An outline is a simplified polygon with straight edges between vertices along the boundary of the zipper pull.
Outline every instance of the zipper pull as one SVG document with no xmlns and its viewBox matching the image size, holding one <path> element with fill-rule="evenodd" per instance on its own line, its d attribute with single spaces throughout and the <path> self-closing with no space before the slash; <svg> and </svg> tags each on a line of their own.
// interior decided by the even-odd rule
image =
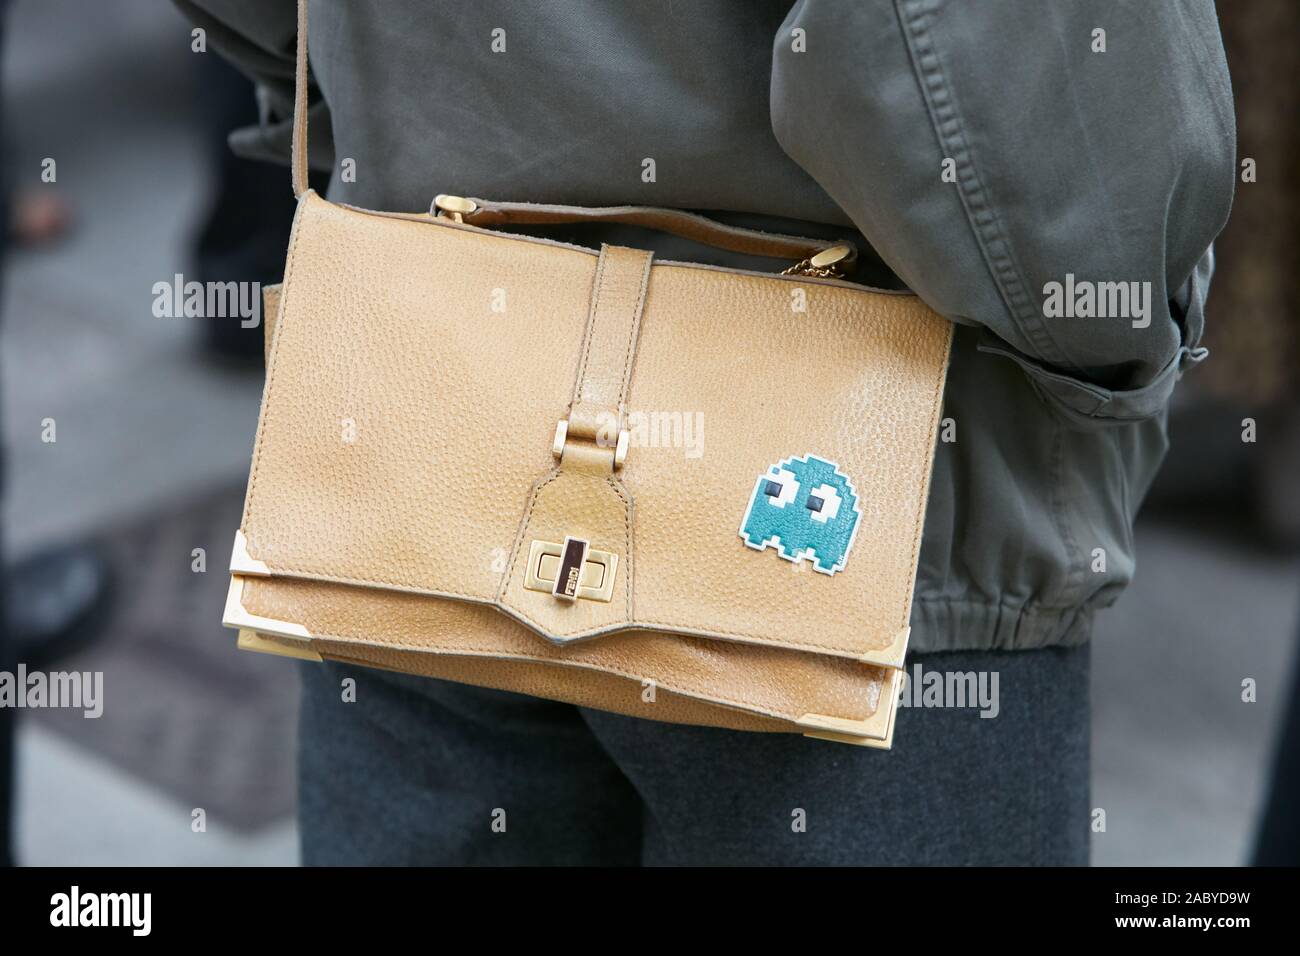
<svg viewBox="0 0 1300 956">
<path fill-rule="evenodd" d="M 458 196 L 443 194 L 438 194 L 433 201 L 433 207 L 430 211 L 435 217 L 440 216 L 451 218 L 455 222 L 463 222 L 463 216 L 471 214 L 477 210 L 478 206 L 473 200 Z"/>
</svg>

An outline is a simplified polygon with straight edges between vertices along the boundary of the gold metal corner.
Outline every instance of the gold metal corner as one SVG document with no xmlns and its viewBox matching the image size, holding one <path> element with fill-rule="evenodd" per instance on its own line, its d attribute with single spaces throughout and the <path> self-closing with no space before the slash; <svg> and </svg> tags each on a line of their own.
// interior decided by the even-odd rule
<svg viewBox="0 0 1300 956">
<path fill-rule="evenodd" d="M 902 670 L 889 671 L 888 679 L 881 689 L 881 699 L 875 712 L 871 717 L 858 721 L 817 714 L 806 714 L 796 721 L 797 726 L 804 728 L 804 736 L 812 738 L 884 750 L 891 749 L 896 715 L 899 708 L 898 701 L 904 676 Z"/>
<path fill-rule="evenodd" d="M 229 569 L 232 574 L 237 574 L 253 576 L 270 576 L 271 572 L 268 566 L 263 562 L 252 557 L 249 553 L 247 547 L 247 540 L 242 530 L 236 530 Z"/>
<path fill-rule="evenodd" d="M 237 648 L 241 650 L 322 663 L 323 658 L 308 646 L 297 646 L 269 640 L 252 630 L 241 627 L 238 632 Z"/>
<path fill-rule="evenodd" d="M 242 593 L 245 581 L 238 575 L 232 575 L 228 591 L 222 623 L 226 627 L 251 630 L 289 639 L 304 641 L 312 641 L 312 634 L 301 624 L 254 615 L 246 611 L 242 604 Z"/>
<path fill-rule="evenodd" d="M 897 632 L 891 644 L 884 648 L 871 651 L 859 658 L 864 663 L 895 669 L 900 669 L 904 666 L 907 648 L 909 643 L 911 627 L 907 626 Z"/>
</svg>

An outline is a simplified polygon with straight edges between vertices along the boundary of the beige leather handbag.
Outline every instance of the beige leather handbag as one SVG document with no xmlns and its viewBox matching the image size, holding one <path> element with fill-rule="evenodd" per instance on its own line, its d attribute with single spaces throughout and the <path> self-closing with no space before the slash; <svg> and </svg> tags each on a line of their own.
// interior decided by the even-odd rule
<svg viewBox="0 0 1300 956">
<path fill-rule="evenodd" d="M 685 212 L 648 208 L 580 209 L 439 197 L 430 213 L 384 213 L 331 204 L 306 188 L 306 6 L 300 3 L 293 178 L 299 200 L 282 287 L 266 289 L 267 377 L 224 620 L 246 649 L 362 664 L 528 694 L 651 719 L 756 731 L 793 732 L 869 746 L 890 746 L 952 325 L 910 295 L 871 291 L 837 277 L 853 256 L 852 248 L 732 228 Z M 649 251 L 609 246 L 596 250 L 490 230 L 492 224 L 615 220 L 657 228 L 736 251 L 798 260 L 782 275 L 655 260 Z"/>
</svg>

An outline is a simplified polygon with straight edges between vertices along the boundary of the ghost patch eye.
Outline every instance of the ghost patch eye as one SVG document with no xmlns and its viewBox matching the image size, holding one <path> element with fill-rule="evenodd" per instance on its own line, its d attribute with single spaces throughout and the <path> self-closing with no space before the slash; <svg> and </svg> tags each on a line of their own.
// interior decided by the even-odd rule
<svg viewBox="0 0 1300 956">
<path fill-rule="evenodd" d="M 783 508 L 794 501 L 798 495 L 800 488 L 799 481 L 792 472 L 783 468 L 775 468 L 760 479 L 759 491 L 765 496 L 767 504 L 772 507 Z"/>
<path fill-rule="evenodd" d="M 842 499 L 836 489 L 828 484 L 824 483 L 810 491 L 806 504 L 811 520 L 822 523 L 829 522 L 837 516 Z"/>
</svg>

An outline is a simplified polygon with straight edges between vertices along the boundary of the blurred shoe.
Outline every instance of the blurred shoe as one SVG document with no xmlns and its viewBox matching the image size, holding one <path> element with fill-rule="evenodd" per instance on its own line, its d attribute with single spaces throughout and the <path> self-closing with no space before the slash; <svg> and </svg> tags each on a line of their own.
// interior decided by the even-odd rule
<svg viewBox="0 0 1300 956">
<path fill-rule="evenodd" d="M 22 247 L 34 247 L 43 245 L 63 238 L 69 230 L 72 218 L 72 214 L 68 203 L 57 195 L 48 192 L 28 190 L 20 193 L 13 199 L 9 233 L 15 245 Z"/>
<path fill-rule="evenodd" d="M 107 563 L 95 547 L 84 543 L 48 551 L 19 563 L 7 570 L 4 581 L 8 636 L 19 660 L 34 669 L 41 669 L 91 643 L 100 633 L 111 603 L 111 578 Z"/>
</svg>

